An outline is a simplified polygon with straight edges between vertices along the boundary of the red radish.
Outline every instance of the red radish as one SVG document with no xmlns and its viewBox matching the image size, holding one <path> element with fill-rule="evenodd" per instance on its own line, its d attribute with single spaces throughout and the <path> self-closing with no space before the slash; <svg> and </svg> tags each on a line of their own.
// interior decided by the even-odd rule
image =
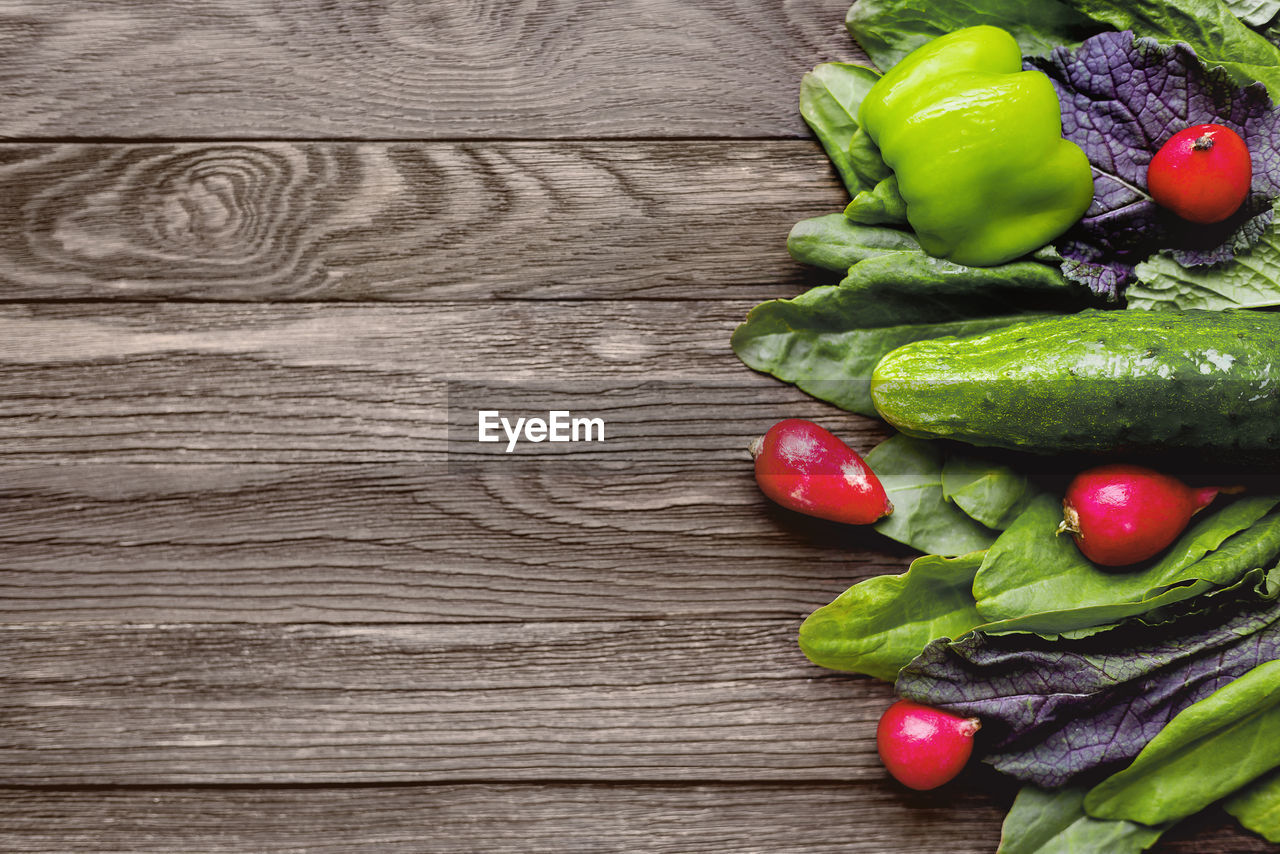
<svg viewBox="0 0 1280 854">
<path fill-rule="evenodd" d="M 1147 176 L 1148 189 L 1156 202 L 1186 220 L 1201 224 L 1211 224 L 1227 219 L 1239 209 L 1250 191 L 1252 167 L 1249 151 L 1241 137 L 1229 128 L 1216 124 L 1202 124 L 1187 128 L 1171 137 L 1158 151 L 1149 164 Z"/>
<path fill-rule="evenodd" d="M 908 700 L 899 700 L 883 713 L 877 729 L 877 747 L 882 762 L 893 777 L 907 787 L 918 790 L 927 790 L 939 787 L 957 776 L 972 755 L 974 734 L 981 728 L 978 718 L 964 718 Z"/>
<path fill-rule="evenodd" d="M 852 524 L 868 524 L 892 512 L 892 506 L 880 481 L 858 454 L 826 429 L 807 420 L 789 419 L 777 423 L 763 436 L 753 442 L 750 449 L 755 459 L 755 477 L 765 495 L 786 508 L 825 519 Z"/>
<path fill-rule="evenodd" d="M 1171 544 L 1186 527 L 1192 515 L 1210 504 L 1219 492 L 1240 491 L 1236 489 L 1224 490 L 1216 487 L 1190 488 L 1175 478 L 1141 466 L 1122 464 L 1111 464 L 1090 469 L 1078 474 L 1068 487 L 1063 503 L 1064 519 L 1058 530 L 1071 532 L 1080 551 L 1093 563 L 1110 567 L 1130 565 L 1154 556 Z"/>
</svg>

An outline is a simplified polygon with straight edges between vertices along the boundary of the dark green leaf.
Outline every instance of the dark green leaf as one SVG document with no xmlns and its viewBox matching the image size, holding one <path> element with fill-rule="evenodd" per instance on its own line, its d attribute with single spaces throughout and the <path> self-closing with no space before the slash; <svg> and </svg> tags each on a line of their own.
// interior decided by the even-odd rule
<svg viewBox="0 0 1280 854">
<path fill-rule="evenodd" d="M 857 225 L 839 213 L 799 221 L 792 228 L 787 241 L 788 251 L 796 261 L 834 271 L 844 273 L 854 264 L 868 258 L 903 250 L 921 252 L 918 242 L 910 232 L 894 228 Z"/>
<path fill-rule="evenodd" d="M 1244 85 L 1256 81 L 1263 82 L 1274 99 L 1280 92 L 1280 50 L 1234 16 L 1225 3 L 1216 0 L 1072 0 L 1065 0 L 1077 13 L 1118 30 L 1133 30 L 1136 35 L 1150 37 L 1167 44 L 1181 42 L 1188 44 L 1207 66 L 1222 65 L 1237 84 Z M 978 4 L 985 7 L 994 0 L 977 0 Z"/>
<path fill-rule="evenodd" d="M 877 362 L 889 351 L 912 341 L 950 335 L 972 335 L 1036 317 L 1036 313 L 1073 311 L 1082 308 L 1088 292 L 1065 281 L 1056 269 L 1034 262 L 1020 262 L 989 268 L 965 267 L 915 251 L 897 251 L 868 258 L 853 265 L 840 285 L 817 287 L 795 299 L 769 301 L 755 307 L 731 338 L 734 351 L 749 366 L 795 384 L 810 394 L 862 415 L 875 415 L 869 392 L 871 374 Z M 835 229 L 827 222 L 815 227 L 825 234 Z"/>
<path fill-rule="evenodd" d="M 1084 812 L 1083 803 L 1086 792 L 1085 788 L 1066 788 L 1051 792 L 1028 786 L 1020 790 L 1002 827 L 1000 844 L 996 854 L 1137 854 L 1153 845 L 1168 826 L 1150 827 L 1126 821 L 1107 821 L 1090 818 Z"/>
<path fill-rule="evenodd" d="M 851 196 L 874 186 L 874 182 L 863 182 L 851 159 L 850 148 L 854 135 L 859 129 L 857 114 L 861 101 L 879 78 L 875 71 L 855 64 L 834 62 L 818 65 L 801 80 L 800 111 L 803 118 L 818 137 L 825 151 L 840 175 Z M 859 155 L 865 159 L 866 153 L 864 149 Z M 863 163 L 860 168 L 867 169 Z"/>
<path fill-rule="evenodd" d="M 1103 28 L 1058 0 L 931 0 L 926 4 L 915 0 L 858 0 L 850 9 L 845 23 L 849 31 L 881 70 L 887 70 L 910 52 L 936 37 L 966 27 L 984 24 L 1000 27 L 1012 33 L 1025 54 L 1042 54 L 1059 45 L 1074 45 Z"/>
</svg>

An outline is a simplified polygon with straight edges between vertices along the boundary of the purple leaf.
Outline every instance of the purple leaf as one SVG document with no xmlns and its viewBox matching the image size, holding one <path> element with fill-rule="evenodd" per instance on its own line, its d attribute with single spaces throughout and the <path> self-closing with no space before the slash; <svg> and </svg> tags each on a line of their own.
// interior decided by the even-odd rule
<svg viewBox="0 0 1280 854">
<path fill-rule="evenodd" d="M 1088 39 L 1074 52 L 1059 47 L 1045 58 L 1027 57 L 1025 66 L 1046 72 L 1060 96 L 1064 137 L 1082 147 L 1094 168 L 1095 199 L 1082 220 L 1058 241 L 1065 275 L 1116 301 L 1134 275 L 1133 266 L 1160 249 L 1173 249 L 1173 258 L 1186 267 L 1222 263 L 1257 242 L 1271 220 L 1271 203 L 1280 193 L 1280 110 L 1274 109 L 1262 83 L 1237 88 L 1223 68 L 1206 69 L 1186 43 L 1164 46 L 1126 31 L 1102 33 Z M 1239 212 L 1221 224 L 1205 225 L 1187 223 L 1156 205 L 1146 191 L 1146 172 L 1152 156 L 1177 131 L 1201 123 L 1223 124 L 1240 134 L 1251 152 L 1253 167 L 1252 191 Z"/>
<path fill-rule="evenodd" d="M 1280 657 L 1280 604 L 1257 605 L 1256 583 L 1246 582 L 1211 597 L 1209 610 L 1185 614 L 1174 621 L 1151 625 L 1139 619 L 1082 640 L 1049 640 L 1026 634 L 988 635 L 978 630 L 957 641 L 936 640 L 899 674 L 896 689 L 901 696 L 960 715 L 980 717 L 984 726 L 979 735 L 984 760 L 1002 772 L 1045 788 L 1059 787 L 1086 773 L 1131 760 L 1173 716 L 1259 664 Z M 1241 598 L 1254 600 L 1252 606 L 1241 609 Z"/>
</svg>

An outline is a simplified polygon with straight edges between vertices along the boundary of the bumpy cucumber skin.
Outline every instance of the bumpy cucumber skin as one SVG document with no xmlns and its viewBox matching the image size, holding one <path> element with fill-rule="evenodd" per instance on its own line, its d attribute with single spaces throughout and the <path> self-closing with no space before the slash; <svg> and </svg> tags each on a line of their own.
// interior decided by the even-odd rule
<svg viewBox="0 0 1280 854">
<path fill-rule="evenodd" d="M 1251 311 L 1086 311 L 1079 314 L 1017 324 L 967 338 L 942 338 L 911 343 L 887 354 L 874 371 L 871 389 L 874 405 L 883 418 L 902 432 L 916 437 L 957 439 L 971 444 L 1040 452 L 1156 452 L 1185 449 L 1250 459 L 1280 461 L 1280 314 Z"/>
</svg>

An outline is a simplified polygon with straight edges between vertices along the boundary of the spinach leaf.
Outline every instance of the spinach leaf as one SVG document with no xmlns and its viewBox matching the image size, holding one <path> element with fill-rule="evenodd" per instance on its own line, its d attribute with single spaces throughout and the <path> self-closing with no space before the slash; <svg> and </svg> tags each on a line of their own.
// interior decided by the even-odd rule
<svg viewBox="0 0 1280 854">
<path fill-rule="evenodd" d="M 1129 285 L 1125 295 L 1128 309 L 1194 309 L 1221 310 L 1231 308 L 1258 308 L 1280 305 L 1280 225 L 1274 219 L 1257 244 L 1227 263 L 1208 268 L 1186 268 L 1165 253 L 1154 255 L 1136 266 L 1136 281 Z"/>
<path fill-rule="evenodd" d="M 1280 843 L 1280 772 L 1272 772 L 1242 789 L 1224 802 L 1224 809 L 1232 815 L 1246 828 L 1262 836 L 1270 842 Z"/>
<path fill-rule="evenodd" d="M 1231 13 L 1247 25 L 1253 28 L 1263 27 L 1280 14 L 1280 0 L 1224 0 Z"/>
<path fill-rule="evenodd" d="M 1047 612 L 1059 612 L 1068 619 L 1076 609 L 1121 606 L 1119 617 L 1130 607 L 1180 584 L 1201 580 L 1220 586 L 1234 583 L 1250 569 L 1271 567 L 1280 553 L 1280 512 L 1263 518 L 1280 500 L 1273 495 L 1243 498 L 1214 511 L 1207 511 L 1162 557 L 1144 567 L 1124 573 L 1097 568 L 1080 554 L 1070 537 L 1055 535 L 1061 519 L 1061 507 L 1051 495 L 1038 497 L 993 544 L 975 580 L 974 593 L 980 612 L 990 621 L 1005 620 Z M 1080 628 L 1076 620 L 1064 619 L 1063 631 Z M 1206 559 L 1207 554 L 1221 547 L 1222 553 Z"/>
<path fill-rule="evenodd" d="M 1152 827 L 1126 821 L 1107 821 L 1090 818 L 1084 813 L 1083 802 L 1087 790 L 1083 787 L 1065 788 L 1052 792 L 1042 790 L 1033 786 L 1026 786 L 1020 790 L 1002 826 L 1000 844 L 996 854 L 1093 854 L 1100 851 L 1109 854 L 1136 854 L 1149 848 L 1168 827 Z"/>
<path fill-rule="evenodd" d="M 801 649 L 811 661 L 825 667 L 865 674 L 892 682 L 901 667 L 911 661 L 930 641 L 940 637 L 958 637 L 981 622 L 970 593 L 973 576 L 981 562 L 981 552 L 951 559 L 930 555 L 913 561 L 906 574 L 877 576 L 854 585 L 829 604 L 815 611 L 803 622 L 798 636 Z"/>
<path fill-rule="evenodd" d="M 1008 466 L 972 455 L 950 454 L 945 462 L 942 474 L 944 498 L 954 503 L 973 519 L 992 529 L 1005 530 L 1025 509 L 1038 492 L 1025 476 Z"/>
<path fill-rule="evenodd" d="M 931 441 L 896 435 L 877 445 L 864 459 L 879 477 L 894 508 L 894 512 L 873 524 L 881 534 L 927 553 L 946 555 L 960 555 L 985 549 L 996 539 L 996 533 L 977 522 L 956 506 L 944 499 L 942 475 L 944 464 L 944 452 L 941 445 Z M 966 598 L 972 602 L 972 595 L 966 591 Z"/>
<path fill-rule="evenodd" d="M 1273 748 L 1280 739 L 1280 660 L 1267 661 L 1177 715 L 1139 754 L 1132 764 L 1095 786 L 1085 797 L 1085 810 L 1093 818 L 1129 820 L 1154 825 L 1186 817 L 1235 791 L 1280 764 L 1280 752 Z"/>
<path fill-rule="evenodd" d="M 879 78 L 879 74 L 870 69 L 851 63 L 832 62 L 818 65 L 802 79 L 800 97 L 800 111 L 803 118 L 815 133 L 851 195 L 856 195 L 862 190 L 872 188 L 876 182 L 862 180 L 850 155 L 850 145 L 858 129 L 857 114 L 861 101 Z"/>
<path fill-rule="evenodd" d="M 1037 0 L 1033 4 L 1020 0 L 932 0 L 923 4 L 915 0 L 859 0 L 849 9 L 845 26 L 880 69 L 887 70 L 913 50 L 936 37 L 965 27 L 983 24 L 998 26 L 1012 33 L 1025 54 L 1042 54 L 1059 45 L 1078 42 L 1103 28 L 1059 0 Z"/>
<path fill-rule="evenodd" d="M 935 641 L 900 672 L 896 690 L 904 697 L 983 720 L 983 761 L 1020 780 L 1051 788 L 1071 782 L 1081 775 L 1131 760 L 1174 716 L 1260 664 L 1280 657 L 1280 605 L 1273 600 L 1280 591 L 1280 570 L 1273 570 L 1269 580 L 1257 569 L 1233 587 L 1185 603 L 1157 618 L 1128 620 L 1123 626 L 1078 641 L 1050 641 L 1027 635 L 992 636 L 987 625 L 956 641 Z"/>
<path fill-rule="evenodd" d="M 909 251 L 922 252 L 914 236 L 909 232 L 894 228 L 860 225 L 854 223 L 843 215 L 837 213 L 799 221 L 792 228 L 787 240 L 788 251 L 796 261 L 829 270 L 844 273 L 854 264 L 866 259 L 896 251 Z"/>
<path fill-rule="evenodd" d="M 866 258 L 850 267 L 846 278 L 837 286 L 819 286 L 792 300 L 771 300 L 754 307 L 730 340 L 736 354 L 749 366 L 795 384 L 812 395 L 859 414 L 876 416 L 870 397 L 870 377 L 877 362 L 891 350 L 916 340 L 952 335 L 971 335 L 1036 317 L 1037 313 L 1074 311 L 1087 304 L 1087 290 L 1066 282 L 1056 269 L 1029 260 L 988 268 L 966 267 L 926 255 L 921 251 L 897 251 Z M 823 235 L 836 230 L 824 222 Z"/>
</svg>

